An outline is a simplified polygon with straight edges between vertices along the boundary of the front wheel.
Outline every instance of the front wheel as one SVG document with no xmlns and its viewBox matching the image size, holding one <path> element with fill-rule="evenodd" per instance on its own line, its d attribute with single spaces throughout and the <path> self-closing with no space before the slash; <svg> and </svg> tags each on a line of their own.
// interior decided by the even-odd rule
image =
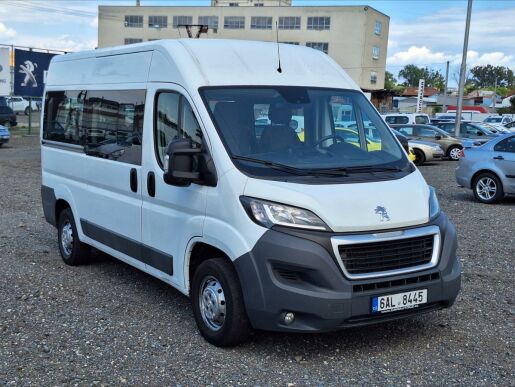
<svg viewBox="0 0 515 387">
<path fill-rule="evenodd" d="M 452 146 L 448 149 L 447 154 L 447 155 L 451 160 L 455 161 L 459 160 L 460 156 L 460 152 L 462 148 L 458 146 Z"/>
<path fill-rule="evenodd" d="M 424 164 L 425 160 L 425 156 L 424 152 L 418 149 L 414 149 L 415 159 L 414 161 L 415 165 L 420 165 Z"/>
<path fill-rule="evenodd" d="M 191 285 L 191 300 L 195 318 L 199 331 L 206 340 L 215 346 L 224 347 L 240 344 L 246 340 L 251 331 L 251 327 L 246 313 L 240 284 L 234 267 L 226 260 L 222 258 L 214 258 L 202 262 L 194 273 Z"/>
<path fill-rule="evenodd" d="M 490 204 L 496 203 L 502 199 L 504 195 L 502 185 L 498 177 L 491 173 L 486 172 L 480 175 L 474 180 L 473 187 L 474 194 L 477 200 L 483 203 Z"/>
</svg>

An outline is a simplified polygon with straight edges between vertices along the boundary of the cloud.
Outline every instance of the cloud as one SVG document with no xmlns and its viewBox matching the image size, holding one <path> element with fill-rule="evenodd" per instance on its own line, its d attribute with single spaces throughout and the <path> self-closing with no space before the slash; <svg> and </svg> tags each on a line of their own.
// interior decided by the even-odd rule
<svg viewBox="0 0 515 387">
<path fill-rule="evenodd" d="M 397 21 L 392 17 L 389 34 L 390 40 L 393 44 L 388 46 L 389 52 L 388 65 L 402 65 L 407 63 L 424 64 L 438 63 L 448 61 L 460 64 L 464 33 L 466 9 L 459 7 L 452 7 L 443 9 L 430 15 L 424 16 L 407 21 Z M 515 52 L 515 23 L 508 22 L 515 19 L 515 7 L 501 9 L 488 9 L 474 10 L 472 16 L 469 43 L 469 50 L 468 57 L 471 65 L 482 64 L 505 65 L 515 68 L 515 59 L 511 54 Z"/>
<path fill-rule="evenodd" d="M 0 38 L 13 38 L 15 35 L 16 37 L 16 31 L 12 28 L 8 28 L 4 23 L 0 22 Z"/>
<path fill-rule="evenodd" d="M 56 50 L 71 52 L 95 49 L 94 48 L 98 45 L 96 39 L 89 39 L 77 37 L 69 35 L 63 35 L 52 37 L 47 37 L 28 35 L 19 35 L 14 41 L 14 45 L 39 48 L 41 49 Z"/>
</svg>

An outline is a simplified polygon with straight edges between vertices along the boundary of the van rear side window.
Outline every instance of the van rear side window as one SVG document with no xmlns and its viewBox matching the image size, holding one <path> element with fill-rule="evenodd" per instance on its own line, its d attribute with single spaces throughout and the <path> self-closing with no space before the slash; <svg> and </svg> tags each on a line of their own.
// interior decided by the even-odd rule
<svg viewBox="0 0 515 387">
<path fill-rule="evenodd" d="M 43 129 L 43 139 L 58 142 L 83 146 L 87 155 L 94 156 L 139 165 L 141 164 L 141 149 L 143 125 L 144 105 L 146 92 L 142 90 L 124 90 L 92 91 L 83 90 L 79 91 L 53 91 L 47 93 L 45 101 L 45 111 Z"/>
</svg>

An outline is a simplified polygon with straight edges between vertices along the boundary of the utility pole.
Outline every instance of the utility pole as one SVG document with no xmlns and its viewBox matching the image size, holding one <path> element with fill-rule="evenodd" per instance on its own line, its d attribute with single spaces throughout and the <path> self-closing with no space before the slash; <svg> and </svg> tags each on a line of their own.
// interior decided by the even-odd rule
<svg viewBox="0 0 515 387">
<path fill-rule="evenodd" d="M 445 113 L 447 109 L 447 105 L 446 101 L 448 88 L 449 67 L 450 62 L 448 60 L 446 63 L 446 64 L 445 86 L 444 87 L 444 102 L 442 108 L 442 113 Z"/>
<path fill-rule="evenodd" d="M 140 0 L 136 0 L 136 5 L 138 8 L 141 4 L 140 5 Z"/>
<path fill-rule="evenodd" d="M 497 85 L 497 81 L 498 79 L 496 75 L 495 80 L 494 90 L 493 101 L 493 108 L 495 113 L 496 111 L 496 99 L 497 101 L 496 95 Z"/>
<path fill-rule="evenodd" d="M 460 137 L 460 131 L 461 117 L 463 106 L 463 101 L 465 81 L 466 69 L 466 60 L 468 48 L 468 44 L 470 27 L 471 14 L 472 8 L 472 0 L 468 0 L 467 12 L 466 21 L 464 41 L 462 57 L 462 61 L 460 71 L 460 77 L 459 88 L 458 103 L 456 115 L 456 124 L 455 129 L 456 137 Z"/>
</svg>

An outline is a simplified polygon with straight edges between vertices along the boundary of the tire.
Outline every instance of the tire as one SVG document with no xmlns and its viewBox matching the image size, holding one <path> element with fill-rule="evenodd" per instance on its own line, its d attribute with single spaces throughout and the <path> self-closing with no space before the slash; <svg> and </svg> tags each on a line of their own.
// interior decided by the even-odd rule
<svg viewBox="0 0 515 387">
<path fill-rule="evenodd" d="M 220 347 L 234 346 L 243 342 L 247 339 L 251 331 L 251 327 L 245 309 L 241 288 L 237 274 L 233 266 L 225 258 L 213 258 L 205 261 L 200 264 L 194 273 L 191 288 L 191 300 L 195 319 L 199 330 L 205 340 L 214 345 Z"/>
<path fill-rule="evenodd" d="M 447 153 L 447 155 L 450 159 L 454 161 L 458 161 L 459 159 L 459 151 L 463 148 L 455 145 L 448 148 Z"/>
<path fill-rule="evenodd" d="M 499 202 L 504 196 L 502 184 L 497 176 L 492 173 L 486 172 L 477 176 L 474 180 L 472 187 L 475 196 L 477 200 L 483 203 L 487 204 L 491 204 Z"/>
<path fill-rule="evenodd" d="M 419 149 L 414 149 L 415 158 L 415 162 L 414 160 L 415 165 L 420 165 L 424 164 L 425 160 L 426 160 L 424 152 Z"/>
<path fill-rule="evenodd" d="M 90 257 L 90 247 L 79 240 L 75 222 L 74 219 L 73 214 L 70 208 L 67 208 L 60 212 L 58 220 L 58 241 L 60 253 L 63 260 L 67 265 L 74 266 L 86 263 Z"/>
</svg>

